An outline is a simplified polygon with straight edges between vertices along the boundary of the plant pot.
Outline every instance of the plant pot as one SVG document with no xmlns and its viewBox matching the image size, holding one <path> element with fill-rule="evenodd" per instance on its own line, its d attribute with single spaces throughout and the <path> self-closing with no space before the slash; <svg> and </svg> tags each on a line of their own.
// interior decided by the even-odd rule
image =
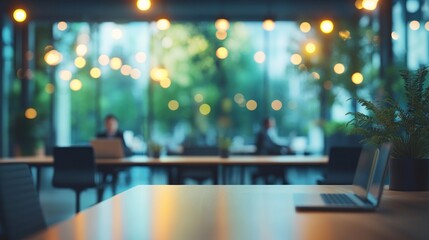
<svg viewBox="0 0 429 240">
<path fill-rule="evenodd" d="M 429 190 L 429 159 L 390 159 L 390 183 L 389 190 L 406 191 L 425 191 Z"/>
</svg>

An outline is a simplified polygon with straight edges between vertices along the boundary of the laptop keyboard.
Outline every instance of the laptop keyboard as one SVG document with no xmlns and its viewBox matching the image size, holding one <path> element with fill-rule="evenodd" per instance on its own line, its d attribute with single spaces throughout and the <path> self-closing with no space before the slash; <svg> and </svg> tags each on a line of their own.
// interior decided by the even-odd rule
<svg viewBox="0 0 429 240">
<path fill-rule="evenodd" d="M 324 202 L 329 205 L 356 205 L 356 203 L 351 200 L 346 194 L 342 194 L 341 193 L 337 194 L 321 194 L 321 196 Z"/>
</svg>

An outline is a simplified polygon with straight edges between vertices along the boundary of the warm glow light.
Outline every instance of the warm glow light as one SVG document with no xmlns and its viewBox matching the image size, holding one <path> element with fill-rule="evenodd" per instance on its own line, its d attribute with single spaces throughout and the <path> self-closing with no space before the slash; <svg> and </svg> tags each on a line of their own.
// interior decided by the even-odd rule
<svg viewBox="0 0 429 240">
<path fill-rule="evenodd" d="M 122 67 L 120 69 L 121 74 L 124 74 L 122 75 L 127 76 L 131 74 L 132 67 L 128 65 L 122 65 Z"/>
<path fill-rule="evenodd" d="M 425 28 L 428 32 L 429 30 L 429 22 L 428 20 L 425 24 Z"/>
<path fill-rule="evenodd" d="M 219 19 L 217 19 L 215 23 L 215 28 L 219 31 L 227 31 L 229 29 L 230 25 L 228 20 L 223 18 Z"/>
<path fill-rule="evenodd" d="M 249 100 L 248 102 L 247 100 L 246 106 L 248 110 L 253 111 L 257 108 L 257 102 L 253 100 Z"/>
<path fill-rule="evenodd" d="M 419 29 L 420 27 L 420 23 L 418 21 L 414 20 L 410 22 L 409 26 L 411 30 L 415 30 L 414 31 Z"/>
<path fill-rule="evenodd" d="M 255 62 L 260 63 L 266 62 L 265 61 L 266 56 L 265 53 L 263 51 L 259 51 L 254 54 L 254 58 Z"/>
<path fill-rule="evenodd" d="M 204 100 L 204 99 L 203 95 L 198 93 L 198 95 L 197 93 L 194 97 L 195 102 L 200 103 Z"/>
<path fill-rule="evenodd" d="M 90 72 L 90 76 L 95 79 L 97 79 L 101 77 L 101 70 L 99 68 L 95 67 L 91 68 Z"/>
<path fill-rule="evenodd" d="M 163 88 L 169 88 L 171 85 L 171 80 L 169 78 L 165 78 L 160 81 L 160 86 Z"/>
<path fill-rule="evenodd" d="M 15 11 L 14 9 L 13 15 L 13 19 L 17 22 L 24 22 L 26 20 L 27 16 L 27 14 L 25 10 L 23 9 L 16 9 Z"/>
<path fill-rule="evenodd" d="M 62 21 L 60 22 L 58 22 L 57 27 L 60 31 L 65 31 L 67 29 L 68 25 L 66 22 Z"/>
<path fill-rule="evenodd" d="M 350 34 L 351 36 L 350 31 L 346 30 L 342 31 L 341 32 L 340 30 L 339 35 L 343 40 L 346 40 L 351 38 L 350 36 Z"/>
<path fill-rule="evenodd" d="M 86 62 L 85 58 L 81 57 L 77 57 L 74 62 L 74 63 L 77 68 L 81 68 L 85 67 L 86 63 Z"/>
<path fill-rule="evenodd" d="M 227 58 L 228 54 L 228 50 L 224 47 L 219 47 L 216 52 L 216 56 L 220 59 L 224 59 Z"/>
<path fill-rule="evenodd" d="M 156 23 L 158 29 L 162 31 L 165 30 L 169 29 L 171 24 L 169 20 L 164 18 L 163 19 L 159 19 Z"/>
<path fill-rule="evenodd" d="M 64 81 L 68 81 L 71 80 L 72 76 L 72 75 L 71 71 L 67 70 L 61 70 L 59 73 L 59 75 L 60 79 Z"/>
<path fill-rule="evenodd" d="M 272 109 L 276 111 L 279 111 L 282 107 L 282 102 L 279 100 L 274 100 L 271 104 Z"/>
<path fill-rule="evenodd" d="M 52 94 L 54 92 L 55 88 L 53 84 L 51 83 L 47 83 L 49 84 L 46 84 L 45 88 L 45 92 L 49 93 L 47 94 Z"/>
<path fill-rule="evenodd" d="M 27 108 L 25 111 L 25 117 L 28 119 L 35 119 L 37 117 L 37 113 L 36 109 L 32 108 Z"/>
<path fill-rule="evenodd" d="M 364 79 L 362 74 L 358 72 L 357 72 L 353 74 L 351 78 L 353 83 L 357 85 L 361 84 L 362 83 Z"/>
<path fill-rule="evenodd" d="M 168 78 L 169 75 L 167 69 L 159 67 L 155 67 L 150 71 L 150 75 L 153 80 L 156 81 L 160 81 L 166 78 Z"/>
<path fill-rule="evenodd" d="M 142 11 L 146 11 L 150 9 L 151 7 L 151 1 L 149 0 L 137 0 L 136 5 L 138 9 Z"/>
<path fill-rule="evenodd" d="M 338 74 L 341 74 L 345 72 L 345 66 L 343 64 L 339 63 L 338 63 L 334 65 L 334 72 Z"/>
<path fill-rule="evenodd" d="M 103 54 L 99 56 L 98 61 L 101 64 L 99 65 L 105 66 L 109 64 L 110 60 L 110 59 L 107 55 Z"/>
<path fill-rule="evenodd" d="M 122 61 L 121 59 L 117 57 L 113 57 L 110 61 L 110 67 L 114 70 L 119 70 L 122 66 Z"/>
<path fill-rule="evenodd" d="M 217 32 L 216 30 L 216 38 L 220 40 L 225 40 L 227 37 L 227 33 L 226 31 L 222 31 L 218 30 Z"/>
<path fill-rule="evenodd" d="M 118 28 L 116 28 L 112 30 L 112 38 L 116 40 L 118 40 L 122 38 L 123 34 L 122 30 Z"/>
<path fill-rule="evenodd" d="M 332 32 L 334 28 L 334 25 L 332 21 L 330 20 L 323 20 L 320 25 L 320 28 L 323 33 L 328 34 Z"/>
<path fill-rule="evenodd" d="M 306 22 L 302 22 L 300 25 L 300 30 L 305 33 L 309 32 L 311 30 L 311 26 L 310 23 Z"/>
<path fill-rule="evenodd" d="M 132 78 L 136 80 L 140 78 L 141 77 L 141 73 L 139 69 L 135 68 L 131 70 L 131 74 L 130 74 Z"/>
<path fill-rule="evenodd" d="M 206 104 L 202 104 L 199 108 L 199 112 L 203 115 L 207 115 L 211 112 L 211 108 L 210 105 Z"/>
<path fill-rule="evenodd" d="M 238 93 L 234 95 L 234 101 L 238 104 L 243 104 L 245 100 L 244 96 L 242 95 L 244 94 Z"/>
<path fill-rule="evenodd" d="M 82 83 L 81 81 L 77 79 L 73 79 L 72 82 L 71 80 L 69 85 L 71 90 L 75 91 L 79 91 L 82 87 Z"/>
<path fill-rule="evenodd" d="M 83 44 L 79 44 L 76 48 L 76 54 L 79 56 L 84 56 L 87 52 L 88 51 L 87 46 Z"/>
<path fill-rule="evenodd" d="M 316 46 L 315 44 L 310 42 L 311 43 L 307 43 L 305 46 L 305 51 L 310 54 L 314 53 L 316 50 Z"/>
<path fill-rule="evenodd" d="M 57 51 L 53 49 L 53 50 L 48 51 L 44 56 L 44 59 L 47 64 L 51 66 L 54 66 L 59 64 L 62 60 L 62 54 Z"/>
<path fill-rule="evenodd" d="M 302 57 L 298 54 L 293 54 L 290 59 L 291 63 L 295 65 L 299 65 L 302 61 Z"/>
<path fill-rule="evenodd" d="M 399 38 L 399 34 L 396 32 L 392 32 L 391 34 L 391 38 L 394 40 L 398 40 Z"/>
<path fill-rule="evenodd" d="M 81 33 L 78 37 L 77 42 L 85 44 L 88 44 L 90 40 L 90 36 L 86 33 Z"/>
<path fill-rule="evenodd" d="M 376 9 L 377 7 L 378 0 L 362 0 L 362 6 L 364 9 L 372 11 Z"/>
<path fill-rule="evenodd" d="M 177 110 L 179 108 L 179 104 L 178 101 L 174 100 L 170 100 L 168 103 L 168 108 L 173 111 Z"/>
<path fill-rule="evenodd" d="M 275 22 L 274 21 L 270 19 L 267 19 L 263 21 L 262 25 L 264 30 L 269 31 L 270 31 L 274 30 L 275 26 Z"/>
<path fill-rule="evenodd" d="M 146 61 L 146 57 L 147 58 L 145 53 L 143 52 L 139 52 L 137 53 L 136 53 L 135 57 L 136 61 L 140 63 L 144 63 Z"/>
<path fill-rule="evenodd" d="M 362 4 L 363 0 L 356 0 L 355 3 L 355 7 L 359 10 L 363 9 L 363 8 Z"/>
</svg>

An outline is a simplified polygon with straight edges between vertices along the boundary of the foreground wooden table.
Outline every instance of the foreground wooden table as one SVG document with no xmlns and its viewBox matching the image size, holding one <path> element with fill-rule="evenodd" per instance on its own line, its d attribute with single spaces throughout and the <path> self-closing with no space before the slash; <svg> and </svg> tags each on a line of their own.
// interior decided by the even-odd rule
<svg viewBox="0 0 429 240">
<path fill-rule="evenodd" d="M 352 212 L 295 212 L 292 200 L 292 194 L 298 192 L 346 192 L 349 188 L 345 186 L 260 186 L 138 186 L 90 208 L 78 214 L 69 220 L 53 226 L 46 230 L 31 237 L 31 239 L 188 239 L 192 240 L 207 239 L 327 239 L 429 239 L 429 192 L 395 192 L 386 190 L 382 199 L 380 208 L 375 212 L 364 213 Z"/>
</svg>

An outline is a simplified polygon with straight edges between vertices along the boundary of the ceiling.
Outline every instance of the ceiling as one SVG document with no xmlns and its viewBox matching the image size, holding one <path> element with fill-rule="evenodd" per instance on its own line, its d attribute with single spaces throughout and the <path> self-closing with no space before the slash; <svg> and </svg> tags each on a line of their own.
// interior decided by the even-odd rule
<svg viewBox="0 0 429 240">
<path fill-rule="evenodd" d="M 136 0 L 18 0 L 6 0 L 1 3 L 0 7 L 9 11 L 20 5 L 27 9 L 30 19 L 37 20 L 57 21 L 61 20 L 72 21 L 140 21 L 157 19 L 162 17 L 166 17 L 173 20 L 184 21 L 197 21 L 212 20 L 221 17 L 225 17 L 232 20 L 262 20 L 269 17 L 278 20 L 289 20 L 319 18 L 348 18 L 358 15 L 359 11 L 354 7 L 354 0 L 236 0 L 152 0 L 152 8 L 147 12 L 139 12 L 135 6 Z"/>
</svg>

